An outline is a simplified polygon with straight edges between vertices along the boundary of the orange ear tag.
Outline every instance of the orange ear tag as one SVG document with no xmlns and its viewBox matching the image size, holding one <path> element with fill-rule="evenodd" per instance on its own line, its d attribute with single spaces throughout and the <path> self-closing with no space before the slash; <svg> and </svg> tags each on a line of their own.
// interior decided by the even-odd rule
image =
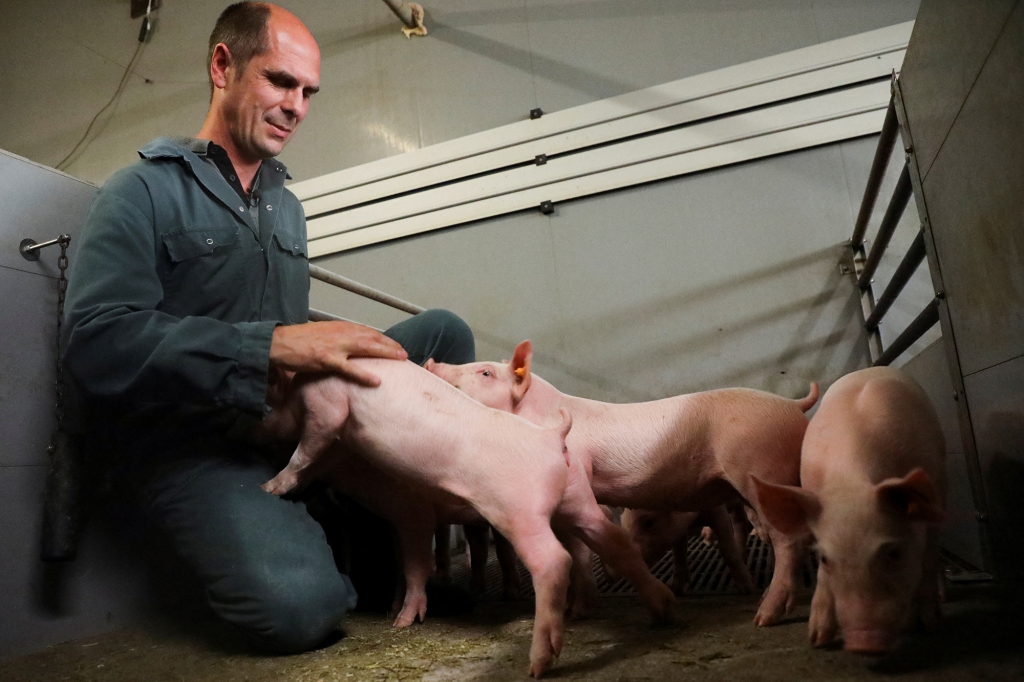
<svg viewBox="0 0 1024 682">
<path fill-rule="evenodd" d="M 525 376 L 526 372 L 526 367 L 521 367 L 514 370 L 514 372 L 518 377 L 522 378 Z"/>
</svg>

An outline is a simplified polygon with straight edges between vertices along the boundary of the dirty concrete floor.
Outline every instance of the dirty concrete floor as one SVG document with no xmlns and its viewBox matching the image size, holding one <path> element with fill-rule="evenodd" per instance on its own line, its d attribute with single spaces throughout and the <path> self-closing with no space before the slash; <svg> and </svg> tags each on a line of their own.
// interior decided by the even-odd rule
<svg viewBox="0 0 1024 682">
<path fill-rule="evenodd" d="M 806 617 L 810 594 L 804 594 L 794 616 L 783 625 L 758 629 L 751 623 L 757 598 L 740 596 L 688 597 L 677 607 L 677 624 L 657 629 L 649 627 L 645 613 L 635 598 L 605 597 L 596 616 L 588 620 L 568 623 L 564 650 L 549 678 L 560 680 L 630 681 L 635 680 L 756 681 L 781 680 L 886 680 L 915 681 L 1024 680 L 1024 629 L 1019 626 L 1019 608 L 1011 607 L 990 588 L 952 588 L 942 632 L 910 637 L 899 652 L 877 662 L 836 650 L 813 650 L 806 643 Z M 344 637 L 321 650 L 293 656 L 269 657 L 250 654 L 222 638 L 201 635 L 203 628 L 174 633 L 162 628 L 127 630 L 50 647 L 40 652 L 0 663 L 0 681 L 13 682 L 73 680 L 77 682 L 174 681 L 261 682 L 275 680 L 303 682 L 525 680 L 532 619 L 532 603 L 524 601 L 479 603 L 471 614 L 455 618 L 429 618 L 425 624 L 394 631 L 382 615 L 354 614 L 346 623 Z"/>
</svg>

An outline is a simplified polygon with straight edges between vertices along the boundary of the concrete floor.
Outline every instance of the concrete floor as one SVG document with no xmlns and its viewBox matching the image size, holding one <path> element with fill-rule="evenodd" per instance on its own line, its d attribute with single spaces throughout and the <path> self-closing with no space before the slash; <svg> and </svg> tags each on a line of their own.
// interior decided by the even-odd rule
<svg viewBox="0 0 1024 682">
<path fill-rule="evenodd" d="M 762 629 L 751 624 L 757 599 L 743 596 L 691 597 L 680 602 L 676 625 L 654 630 L 634 597 L 605 597 L 594 619 L 568 623 L 565 649 L 549 678 L 609 682 L 641 680 L 749 681 L 792 680 L 898 680 L 903 681 L 1024 680 L 1024 628 L 1020 627 L 1020 610 L 990 587 L 952 587 L 943 630 L 935 634 L 910 636 L 899 652 L 879 661 L 852 655 L 839 650 L 812 650 L 806 642 L 807 593 L 794 616 L 783 625 Z M 164 626 L 118 632 L 50 647 L 40 652 L 0 663 L 0 681 L 13 682 L 72 680 L 76 682 L 174 681 L 260 682 L 278 680 L 302 682 L 359 681 L 525 680 L 532 619 L 532 603 L 525 601 L 479 603 L 471 614 L 457 618 L 429 618 L 425 624 L 395 631 L 381 615 L 355 614 L 345 623 L 345 636 L 321 650 L 293 656 L 269 657 L 250 654 L 229 639 L 198 628 L 173 631 Z"/>
</svg>

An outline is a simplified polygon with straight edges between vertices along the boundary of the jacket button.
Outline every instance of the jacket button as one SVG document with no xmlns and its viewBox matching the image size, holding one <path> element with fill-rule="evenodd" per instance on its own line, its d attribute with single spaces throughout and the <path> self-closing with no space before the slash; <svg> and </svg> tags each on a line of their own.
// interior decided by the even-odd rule
<svg viewBox="0 0 1024 682">
<path fill-rule="evenodd" d="M 243 206 L 239 206 L 238 210 L 241 212 L 243 212 L 245 211 L 245 207 Z"/>
<path fill-rule="evenodd" d="M 212 245 L 214 242 L 215 241 L 211 238 L 208 238 L 206 241 L 207 244 Z"/>
<path fill-rule="evenodd" d="M 267 205 L 266 208 L 269 211 L 273 210 L 272 209 L 272 205 Z"/>
</svg>

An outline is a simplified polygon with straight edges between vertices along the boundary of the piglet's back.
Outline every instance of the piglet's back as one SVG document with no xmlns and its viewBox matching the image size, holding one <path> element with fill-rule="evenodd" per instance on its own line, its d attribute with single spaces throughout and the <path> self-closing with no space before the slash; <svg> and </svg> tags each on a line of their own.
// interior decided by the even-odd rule
<svg viewBox="0 0 1024 682">
<path fill-rule="evenodd" d="M 807 430 L 802 456 L 805 483 L 828 470 L 859 474 L 876 484 L 887 478 L 904 475 L 914 467 L 921 467 L 937 481 L 944 481 L 945 443 L 938 417 L 927 395 L 915 381 L 899 370 L 886 367 L 874 367 L 854 372 L 839 379 L 829 388 Z"/>
</svg>

